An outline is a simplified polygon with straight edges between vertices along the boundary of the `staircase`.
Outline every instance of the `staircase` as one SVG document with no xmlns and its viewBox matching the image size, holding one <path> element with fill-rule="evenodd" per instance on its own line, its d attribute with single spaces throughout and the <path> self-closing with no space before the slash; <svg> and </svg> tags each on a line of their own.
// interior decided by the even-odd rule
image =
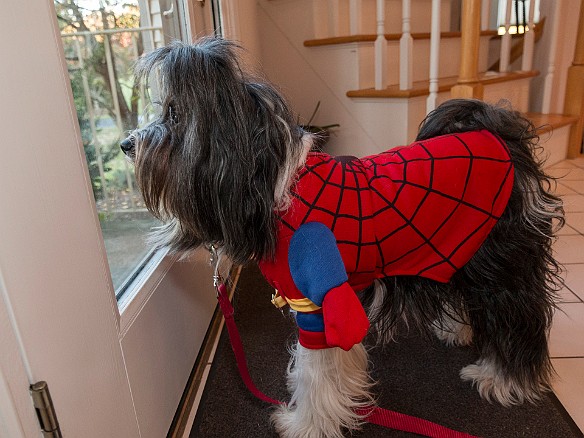
<svg viewBox="0 0 584 438">
<path fill-rule="evenodd" d="M 541 32 L 533 22 L 534 13 L 530 13 L 527 34 L 511 38 L 510 34 L 499 37 L 492 14 L 496 12 L 493 2 L 476 0 L 363 0 L 273 0 L 259 2 L 259 23 L 261 31 L 263 67 L 269 78 L 279 85 L 301 115 L 301 122 L 309 116 L 319 101 L 321 110 L 314 123 L 321 125 L 340 123 L 326 147 L 328 152 L 340 155 L 366 155 L 413 141 L 419 124 L 430 109 L 453 96 L 480 98 L 493 103 L 506 98 L 515 109 L 527 113 L 536 126 L 540 126 L 548 166 L 567 157 L 570 134 L 578 117 L 555 114 L 529 113 L 532 80 L 542 74 L 531 66 L 537 31 Z M 465 11 L 461 4 L 474 6 L 474 10 Z M 505 28 L 510 29 L 509 13 Z M 500 67 L 498 71 L 491 70 L 489 66 Z"/>
</svg>

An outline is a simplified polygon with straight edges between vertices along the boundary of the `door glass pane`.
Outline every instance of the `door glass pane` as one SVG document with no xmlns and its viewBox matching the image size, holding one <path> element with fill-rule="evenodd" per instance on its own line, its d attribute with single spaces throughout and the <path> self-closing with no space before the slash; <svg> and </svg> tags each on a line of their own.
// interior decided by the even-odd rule
<svg viewBox="0 0 584 438">
<path fill-rule="evenodd" d="M 147 90 L 134 86 L 131 66 L 144 51 L 163 44 L 162 38 L 161 11 L 157 0 L 85 0 L 54 0 L 83 143 L 114 286 L 119 296 L 151 255 L 145 240 L 148 231 L 156 224 L 156 220 L 148 213 L 137 190 L 132 166 L 126 161 L 118 143 L 134 128 L 148 122 L 154 110 L 146 101 Z"/>
</svg>

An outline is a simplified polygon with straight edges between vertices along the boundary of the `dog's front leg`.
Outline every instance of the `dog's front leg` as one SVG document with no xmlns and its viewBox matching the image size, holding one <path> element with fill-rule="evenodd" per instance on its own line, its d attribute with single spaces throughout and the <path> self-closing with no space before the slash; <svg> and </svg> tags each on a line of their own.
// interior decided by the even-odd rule
<svg viewBox="0 0 584 438">
<path fill-rule="evenodd" d="M 295 232 L 290 242 L 288 253 L 288 263 L 292 280 L 304 298 L 289 299 L 289 304 L 296 312 L 296 319 L 299 329 L 299 342 L 292 350 L 292 356 L 288 368 L 288 388 L 292 395 L 290 403 L 276 411 L 273 418 L 276 428 L 283 438 L 301 438 L 342 437 L 344 429 L 355 430 L 363 419 L 359 411 L 374 404 L 370 392 L 371 382 L 367 372 L 368 363 L 366 350 L 361 343 L 369 328 L 369 321 L 360 302 L 348 281 L 348 276 L 333 233 L 323 224 L 316 222 L 302 224 Z"/>
<path fill-rule="evenodd" d="M 272 416 L 272 420 L 280 436 L 287 438 L 343 437 L 343 429 L 353 430 L 358 429 L 364 417 L 358 414 L 358 410 L 375 404 L 370 391 L 372 384 L 367 372 L 368 364 L 367 352 L 361 343 L 355 345 L 347 352 L 340 348 L 308 349 L 298 343 L 292 349 L 292 355 L 288 368 L 287 385 L 292 395 L 289 405 L 280 407 Z"/>
</svg>

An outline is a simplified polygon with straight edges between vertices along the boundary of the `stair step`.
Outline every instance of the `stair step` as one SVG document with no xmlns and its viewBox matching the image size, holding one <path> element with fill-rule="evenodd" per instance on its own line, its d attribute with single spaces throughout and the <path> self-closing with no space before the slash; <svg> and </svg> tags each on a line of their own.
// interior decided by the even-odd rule
<svg viewBox="0 0 584 438">
<path fill-rule="evenodd" d="M 346 93 L 347 97 L 362 98 L 408 98 L 427 95 L 429 94 L 429 80 L 414 82 L 411 90 L 400 90 L 398 84 L 388 86 L 385 90 L 377 90 L 373 88 L 358 90 L 351 90 Z M 540 72 L 535 71 L 516 71 L 504 73 L 492 72 L 479 73 L 479 81 L 484 85 L 489 85 L 497 83 L 523 79 L 537 76 Z M 438 84 L 438 92 L 442 92 L 449 91 L 453 86 L 457 84 L 458 77 L 452 77 L 440 78 Z"/>
<path fill-rule="evenodd" d="M 377 34 L 359 34 L 361 35 L 342 36 L 308 40 L 304 42 L 304 46 L 309 47 L 313 47 L 342 44 L 364 42 L 373 42 L 377 39 Z M 461 32 L 441 32 L 441 39 L 450 38 L 461 38 Z M 411 33 L 413 39 L 430 39 L 431 35 L 429 32 Z M 401 33 L 392 33 L 390 34 L 385 34 L 385 39 L 388 41 L 399 41 L 402 35 Z M 481 36 L 497 36 L 497 30 L 486 30 L 481 32 Z"/>
<path fill-rule="evenodd" d="M 544 169 L 551 166 L 566 159 L 568 155 L 568 148 L 570 136 L 570 126 L 578 121 L 578 117 L 556 114 L 525 113 L 525 116 L 532 121 L 540 138 L 539 146 L 543 149 L 540 158 L 544 159 Z"/>
<path fill-rule="evenodd" d="M 578 121 L 578 117 L 560 114 L 525 113 L 525 115 L 534 125 L 537 129 L 538 134 L 543 134 L 556 129 L 566 126 L 568 126 Z"/>
</svg>

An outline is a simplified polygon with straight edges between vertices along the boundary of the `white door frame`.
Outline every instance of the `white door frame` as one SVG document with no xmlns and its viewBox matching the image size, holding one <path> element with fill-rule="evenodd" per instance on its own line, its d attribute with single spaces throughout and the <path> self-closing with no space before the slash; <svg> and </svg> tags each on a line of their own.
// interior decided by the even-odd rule
<svg viewBox="0 0 584 438">
<path fill-rule="evenodd" d="M 26 375 L 30 373 L 23 360 L 22 350 L 19 346 L 19 341 L 13 328 L 14 322 L 14 316 L 6 305 L 8 298 L 1 276 L 0 279 L 0 325 L 0 437 L 10 437 L 37 436 L 39 429 L 35 414 L 27 388 L 31 379 Z"/>
<path fill-rule="evenodd" d="M 176 409 L 216 305 L 209 268 L 205 252 L 196 253 L 189 262 L 174 263 L 167 258 L 151 265 L 150 275 L 137 279 L 135 297 L 120 314 L 113 288 L 89 177 L 52 0 L 31 0 L 12 3 L 0 17 L 0 194 L 0 425 L 0 436 L 4 437 L 4 425 L 10 438 L 40 436 L 27 386 L 42 379 L 48 382 L 63 435 L 68 436 L 127 438 L 165 436 Z"/>
</svg>

